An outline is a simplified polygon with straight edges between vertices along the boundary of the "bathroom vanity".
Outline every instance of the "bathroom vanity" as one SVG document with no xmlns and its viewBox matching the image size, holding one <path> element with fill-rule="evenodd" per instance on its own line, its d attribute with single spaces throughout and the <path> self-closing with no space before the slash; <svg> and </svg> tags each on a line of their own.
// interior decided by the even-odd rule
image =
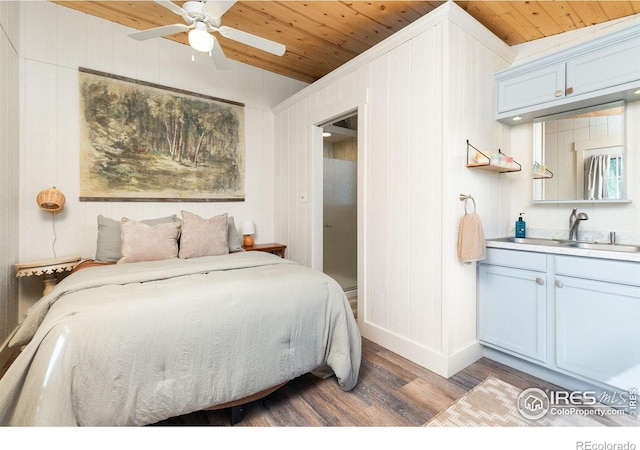
<svg viewBox="0 0 640 450">
<path fill-rule="evenodd" d="M 575 242 L 538 239 L 526 239 L 504 238 L 487 240 L 486 259 L 478 263 L 478 339 L 485 347 L 488 357 L 523 370 L 572 390 L 594 389 L 607 393 L 626 391 L 640 387 L 640 327 L 640 252 L 628 246 L 615 250 L 615 246 L 581 248 Z"/>
</svg>

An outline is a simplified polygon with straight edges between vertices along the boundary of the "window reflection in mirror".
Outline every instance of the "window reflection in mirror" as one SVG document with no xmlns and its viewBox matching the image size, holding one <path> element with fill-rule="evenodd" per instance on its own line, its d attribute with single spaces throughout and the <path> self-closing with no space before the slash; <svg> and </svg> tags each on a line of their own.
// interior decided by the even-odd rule
<svg viewBox="0 0 640 450">
<path fill-rule="evenodd" d="M 533 200 L 552 202 L 575 201 L 620 201 L 625 199 L 625 189 L 624 102 L 621 101 L 536 119 L 533 124 L 534 142 L 534 163 L 547 168 L 546 174 L 536 177 L 534 172 L 533 189 Z"/>
</svg>

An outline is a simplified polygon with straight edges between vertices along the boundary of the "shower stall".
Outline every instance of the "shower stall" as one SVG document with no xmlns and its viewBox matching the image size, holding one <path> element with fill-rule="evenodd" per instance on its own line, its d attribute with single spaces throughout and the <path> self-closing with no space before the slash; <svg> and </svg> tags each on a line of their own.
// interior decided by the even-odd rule
<svg viewBox="0 0 640 450">
<path fill-rule="evenodd" d="M 356 128 L 357 116 L 352 116 L 324 127 L 325 135 L 323 148 L 324 152 L 323 169 L 323 271 L 337 281 L 344 290 L 351 302 L 354 310 L 357 299 L 357 132 Z M 326 136 L 329 132 L 332 136 Z"/>
</svg>

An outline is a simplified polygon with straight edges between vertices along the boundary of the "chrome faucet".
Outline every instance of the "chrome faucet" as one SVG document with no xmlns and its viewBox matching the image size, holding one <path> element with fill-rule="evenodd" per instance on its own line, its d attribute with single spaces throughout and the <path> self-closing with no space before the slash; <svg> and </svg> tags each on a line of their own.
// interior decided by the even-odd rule
<svg viewBox="0 0 640 450">
<path fill-rule="evenodd" d="M 575 207 L 571 213 L 569 220 L 570 229 L 569 236 L 569 240 L 577 240 L 578 234 L 578 228 L 581 221 L 589 219 L 587 214 L 583 212 L 577 213 L 577 209 Z"/>
</svg>

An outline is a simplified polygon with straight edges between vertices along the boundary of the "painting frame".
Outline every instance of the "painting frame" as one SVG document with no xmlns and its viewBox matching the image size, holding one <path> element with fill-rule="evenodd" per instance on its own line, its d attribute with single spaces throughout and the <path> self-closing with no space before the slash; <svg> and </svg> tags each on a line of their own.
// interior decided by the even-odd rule
<svg viewBox="0 0 640 450">
<path fill-rule="evenodd" d="M 80 201 L 183 202 L 232 202 L 245 200 L 245 104 L 81 67 L 79 71 L 80 133 Z"/>
</svg>

